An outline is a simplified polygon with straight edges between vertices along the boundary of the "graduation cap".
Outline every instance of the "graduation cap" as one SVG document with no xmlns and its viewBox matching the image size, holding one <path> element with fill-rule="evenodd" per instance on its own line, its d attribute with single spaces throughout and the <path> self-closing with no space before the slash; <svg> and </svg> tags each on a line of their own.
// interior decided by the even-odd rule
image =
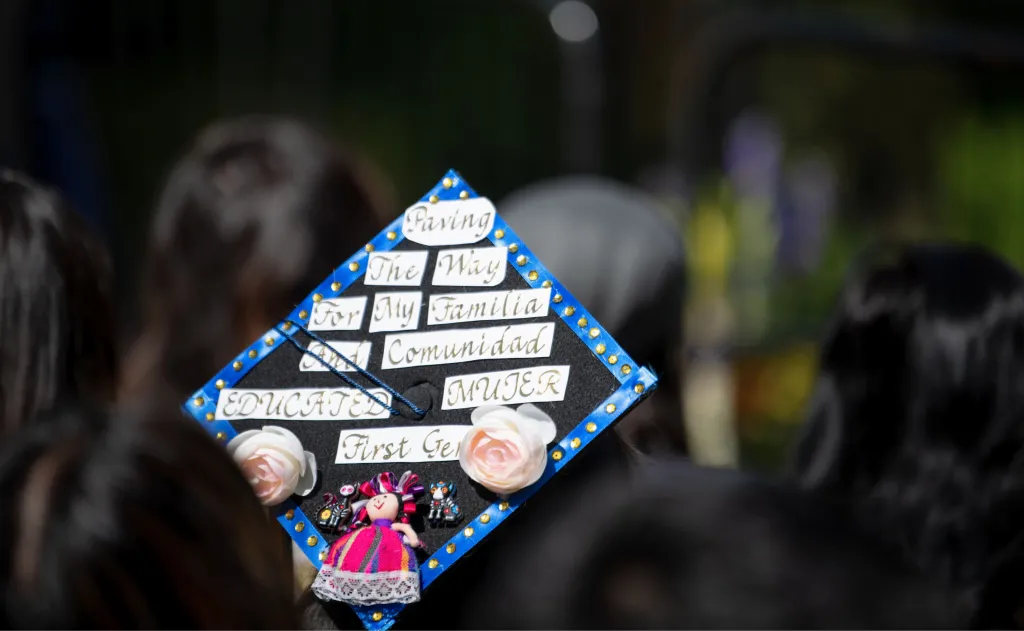
<svg viewBox="0 0 1024 631">
<path fill-rule="evenodd" d="M 514 233 L 487 199 L 479 196 L 451 170 L 431 191 L 332 273 L 286 317 L 242 352 L 185 403 L 185 409 L 230 450 L 275 518 L 319 571 L 313 590 L 320 598 L 350 603 L 367 630 L 388 629 L 407 602 L 430 598 L 429 585 L 497 528 L 598 435 L 654 390 L 657 378 L 631 358 Z"/>
</svg>

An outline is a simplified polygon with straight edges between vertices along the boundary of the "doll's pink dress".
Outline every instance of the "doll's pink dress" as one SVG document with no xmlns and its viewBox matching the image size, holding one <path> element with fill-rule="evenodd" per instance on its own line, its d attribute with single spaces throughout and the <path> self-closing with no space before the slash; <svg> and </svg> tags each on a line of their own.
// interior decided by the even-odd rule
<svg viewBox="0 0 1024 631">
<path fill-rule="evenodd" d="M 364 605 L 417 602 L 420 597 L 420 582 L 417 559 L 413 550 L 403 542 L 402 534 L 391 528 L 393 521 L 386 519 L 377 519 L 371 524 L 348 533 L 336 541 L 331 547 L 320 571 L 311 588 L 314 594 L 322 599 L 340 601 L 355 605 Z"/>
</svg>

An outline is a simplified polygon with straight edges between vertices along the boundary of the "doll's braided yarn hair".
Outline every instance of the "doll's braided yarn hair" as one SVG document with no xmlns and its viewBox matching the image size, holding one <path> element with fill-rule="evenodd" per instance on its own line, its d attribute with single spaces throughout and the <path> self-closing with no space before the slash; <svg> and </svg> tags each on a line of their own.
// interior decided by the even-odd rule
<svg viewBox="0 0 1024 631">
<path fill-rule="evenodd" d="M 368 499 L 381 494 L 389 493 L 398 496 L 400 506 L 398 520 L 404 523 L 409 523 L 409 515 L 416 512 L 416 499 L 424 494 L 425 490 L 424 486 L 420 484 L 418 475 L 410 471 L 406 471 L 398 480 L 393 472 L 383 472 L 360 485 L 359 490 L 366 499 L 353 503 L 353 526 L 360 524 L 366 524 L 369 520 L 366 509 Z"/>
</svg>

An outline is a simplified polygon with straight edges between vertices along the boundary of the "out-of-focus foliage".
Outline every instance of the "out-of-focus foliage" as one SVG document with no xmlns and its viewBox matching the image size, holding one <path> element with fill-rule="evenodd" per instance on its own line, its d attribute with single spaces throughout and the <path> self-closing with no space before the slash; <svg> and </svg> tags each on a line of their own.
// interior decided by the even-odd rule
<svg viewBox="0 0 1024 631">
<path fill-rule="evenodd" d="M 1011 261 L 1024 270 L 1024 115 L 985 119 L 974 113 L 952 129 L 942 130 L 942 149 L 940 153 L 939 202 L 939 233 L 950 238 L 983 243 Z"/>
</svg>

